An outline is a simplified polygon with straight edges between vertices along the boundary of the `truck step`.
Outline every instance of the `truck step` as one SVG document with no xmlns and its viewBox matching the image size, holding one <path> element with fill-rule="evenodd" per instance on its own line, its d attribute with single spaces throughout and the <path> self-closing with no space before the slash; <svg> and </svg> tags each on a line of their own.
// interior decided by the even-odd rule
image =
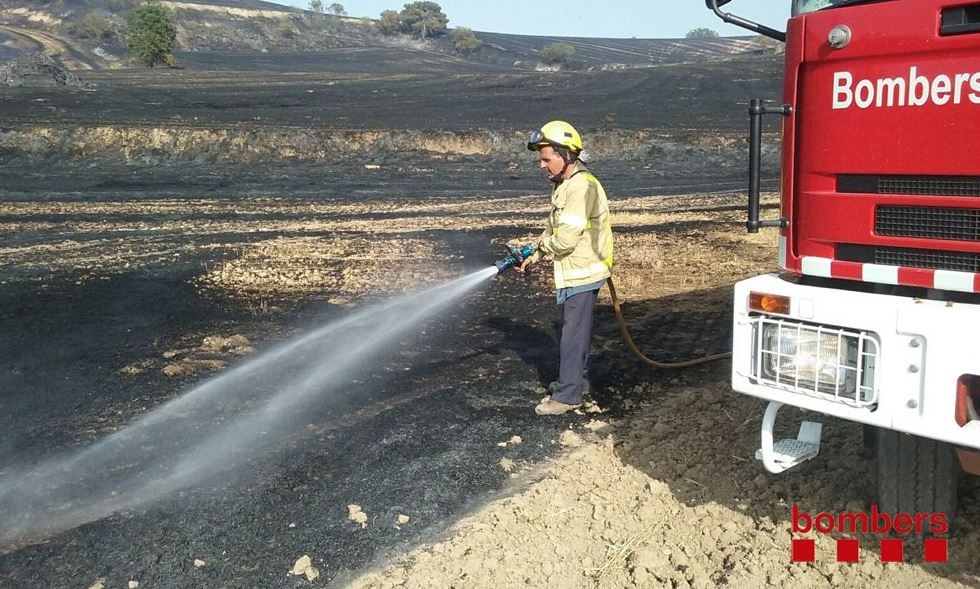
<svg viewBox="0 0 980 589">
<path fill-rule="evenodd" d="M 782 439 L 777 442 L 773 443 L 773 429 L 777 413 L 782 404 L 774 401 L 767 406 L 762 423 L 761 432 L 762 447 L 755 454 L 756 459 L 760 460 L 768 471 L 775 473 L 782 472 L 800 464 L 817 456 L 819 452 L 822 430 L 822 423 L 807 421 L 802 422 L 796 439 Z"/>
<path fill-rule="evenodd" d="M 801 441 L 797 439 L 783 439 L 774 443 L 772 454 L 773 458 L 776 462 L 785 464 L 792 463 L 791 467 L 813 458 L 819 453 L 819 445 Z M 763 454 L 761 448 L 755 452 L 755 457 L 758 461 L 763 459 Z"/>
</svg>

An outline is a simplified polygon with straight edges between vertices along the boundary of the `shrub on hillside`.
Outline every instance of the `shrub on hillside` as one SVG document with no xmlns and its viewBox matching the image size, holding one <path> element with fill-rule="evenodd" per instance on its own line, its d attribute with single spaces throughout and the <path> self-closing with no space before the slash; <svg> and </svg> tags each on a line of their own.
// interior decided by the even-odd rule
<svg viewBox="0 0 980 589">
<path fill-rule="evenodd" d="M 118 34 L 117 25 L 98 11 L 90 11 L 77 20 L 64 20 L 59 27 L 59 33 L 79 39 L 91 40 L 96 42 L 105 39 L 110 39 Z"/>
<path fill-rule="evenodd" d="M 377 25 L 379 32 L 385 35 L 393 35 L 399 32 L 401 28 L 401 22 L 399 12 L 392 10 L 386 10 L 382 11 Z"/>
<path fill-rule="evenodd" d="M 564 63 L 574 55 L 575 51 L 574 47 L 570 44 L 565 42 L 556 42 L 548 45 L 543 48 L 540 53 L 541 61 L 546 64 L 551 65 L 559 65 Z"/>
<path fill-rule="evenodd" d="M 719 33 L 709 28 L 696 28 L 691 30 L 686 33 L 685 37 L 691 39 L 712 39 L 719 38 Z"/>
<path fill-rule="evenodd" d="M 458 27 L 452 30 L 451 35 L 453 39 L 455 50 L 460 53 L 471 53 L 480 47 L 482 43 L 475 35 L 471 29 L 464 27 Z"/>
<path fill-rule="evenodd" d="M 298 36 L 299 32 L 294 22 L 288 18 L 283 18 L 279 21 L 277 29 L 279 36 L 285 39 L 292 39 Z"/>
<path fill-rule="evenodd" d="M 80 20 L 75 30 L 75 35 L 80 38 L 98 41 L 115 37 L 117 33 L 115 24 L 100 12 L 92 10 L 86 13 Z"/>
</svg>

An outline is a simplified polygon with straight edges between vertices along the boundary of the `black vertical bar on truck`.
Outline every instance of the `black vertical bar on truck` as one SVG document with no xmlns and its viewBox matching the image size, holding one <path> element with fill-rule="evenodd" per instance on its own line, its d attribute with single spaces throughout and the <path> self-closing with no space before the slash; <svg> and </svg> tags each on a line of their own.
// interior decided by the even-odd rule
<svg viewBox="0 0 980 589">
<path fill-rule="evenodd" d="M 760 226 L 759 216 L 760 208 L 761 144 L 763 107 L 763 101 L 759 99 L 751 99 L 749 108 L 750 122 L 749 156 L 748 218 L 746 226 L 749 233 L 757 233 Z"/>
<path fill-rule="evenodd" d="M 757 233 L 760 227 L 777 227 L 782 228 L 787 225 L 787 220 L 783 218 L 772 220 L 760 220 L 761 152 L 762 126 L 762 117 L 767 114 L 779 114 L 787 117 L 791 112 L 791 108 L 788 104 L 777 107 L 765 106 L 762 99 L 751 99 L 749 108 L 750 122 L 749 153 L 749 179 L 747 219 L 746 225 L 748 233 Z"/>
</svg>

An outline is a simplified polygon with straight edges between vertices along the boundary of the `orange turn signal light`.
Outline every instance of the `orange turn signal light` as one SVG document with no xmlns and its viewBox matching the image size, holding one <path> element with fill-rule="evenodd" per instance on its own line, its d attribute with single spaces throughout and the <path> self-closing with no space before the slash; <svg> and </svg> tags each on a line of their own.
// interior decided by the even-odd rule
<svg viewBox="0 0 980 589">
<path fill-rule="evenodd" d="M 789 315 L 791 300 L 789 297 L 765 293 L 751 292 L 749 298 L 749 308 L 752 310 L 766 313 L 775 314 Z"/>
</svg>

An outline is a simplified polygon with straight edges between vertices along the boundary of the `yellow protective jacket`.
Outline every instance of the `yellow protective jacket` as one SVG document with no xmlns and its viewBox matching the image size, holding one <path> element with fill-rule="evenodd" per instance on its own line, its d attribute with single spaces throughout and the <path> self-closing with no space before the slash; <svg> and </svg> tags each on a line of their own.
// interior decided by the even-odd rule
<svg viewBox="0 0 980 589">
<path fill-rule="evenodd" d="M 572 175 L 555 186 L 551 195 L 552 209 L 547 222 L 546 233 L 550 235 L 539 243 L 531 261 L 536 262 L 546 255 L 552 256 L 554 263 L 554 281 L 557 289 L 586 285 L 609 277 L 613 259 L 613 241 L 607 197 L 599 181 L 579 161 Z"/>
</svg>

